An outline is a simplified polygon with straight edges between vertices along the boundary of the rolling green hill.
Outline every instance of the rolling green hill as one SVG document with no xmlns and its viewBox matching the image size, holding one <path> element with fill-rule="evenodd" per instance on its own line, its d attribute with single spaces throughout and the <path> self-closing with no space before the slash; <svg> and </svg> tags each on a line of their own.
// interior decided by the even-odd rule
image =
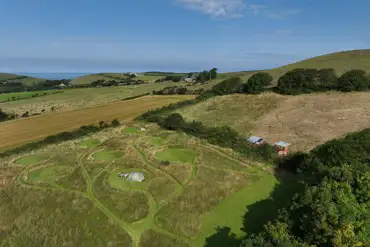
<svg viewBox="0 0 370 247">
<path fill-rule="evenodd" d="M 122 80 L 126 78 L 127 76 L 122 73 L 100 73 L 98 74 L 91 74 L 79 77 L 72 80 L 71 83 L 74 85 L 90 84 L 94 81 L 99 80 Z M 164 75 L 153 74 L 143 74 L 145 75 L 140 75 L 135 78 L 137 80 L 142 80 L 149 83 L 153 82 L 158 79 L 165 77 Z"/>
<path fill-rule="evenodd" d="M 15 82 L 20 82 L 26 85 L 31 85 L 35 83 L 37 83 L 36 84 L 40 82 L 45 81 L 45 79 L 31 77 L 18 75 L 14 74 L 4 73 L 0 73 L 0 81 Z"/>
<path fill-rule="evenodd" d="M 314 68 L 318 69 L 327 68 L 334 68 L 339 76 L 345 72 L 354 69 L 360 69 L 370 73 L 370 49 L 366 49 L 364 50 L 359 50 L 345 51 L 328 54 L 311 58 L 284 66 L 269 70 L 264 70 L 269 73 L 274 77 L 275 81 L 282 75 L 291 70 L 298 68 Z M 255 72 L 251 71 L 252 72 L 242 72 L 228 73 L 228 75 L 239 76 L 244 80 L 248 79 Z"/>
</svg>

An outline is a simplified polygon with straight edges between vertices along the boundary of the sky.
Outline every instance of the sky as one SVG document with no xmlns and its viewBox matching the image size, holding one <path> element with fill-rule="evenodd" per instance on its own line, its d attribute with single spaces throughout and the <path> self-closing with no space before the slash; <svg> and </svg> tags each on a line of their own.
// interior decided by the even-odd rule
<svg viewBox="0 0 370 247">
<path fill-rule="evenodd" d="M 311 57 L 338 51 L 370 48 L 369 16 L 370 0 L 349 1 L 345 0 L 241 0 L 0 0 L 0 72 L 45 72 L 69 72 L 73 73 L 86 72 L 197 71 L 215 67 L 222 71 L 241 71 L 272 68 Z"/>
</svg>

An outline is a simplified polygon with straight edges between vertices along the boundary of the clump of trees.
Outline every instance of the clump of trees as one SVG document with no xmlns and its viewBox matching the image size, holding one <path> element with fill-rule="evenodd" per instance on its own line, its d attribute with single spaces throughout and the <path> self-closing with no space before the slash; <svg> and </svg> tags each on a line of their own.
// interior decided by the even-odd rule
<svg viewBox="0 0 370 247">
<path fill-rule="evenodd" d="M 202 83 L 206 82 L 213 79 L 217 78 L 217 73 L 218 69 L 216 68 L 214 68 L 210 70 L 209 71 L 205 70 L 199 73 L 197 78 L 196 81 Z"/>
<path fill-rule="evenodd" d="M 273 81 L 273 77 L 269 74 L 265 72 L 258 72 L 250 77 L 247 82 L 247 83 L 243 85 L 243 92 L 249 94 L 256 94 L 264 92 L 265 88 L 268 86 L 270 86 L 272 81 Z"/>
<path fill-rule="evenodd" d="M 315 69 L 295 69 L 288 72 L 279 78 L 278 83 L 276 89 L 277 93 L 295 95 L 305 93 L 317 92 L 321 92 L 331 90 L 335 90 L 336 86 L 337 78 L 334 69 L 323 69 L 319 70 Z"/>
<path fill-rule="evenodd" d="M 337 79 L 334 69 L 323 69 L 319 70 L 315 69 L 295 69 L 288 72 L 279 78 L 277 88 L 276 86 L 275 91 L 282 94 L 295 95 L 305 93 L 318 92 L 322 92 L 332 90 L 336 90 L 344 92 L 357 91 L 365 91 L 369 89 L 370 84 L 370 80 L 365 71 L 361 70 L 351 70 L 345 73 Z"/>
<path fill-rule="evenodd" d="M 369 89 L 370 84 L 370 80 L 369 78 L 363 70 L 352 70 L 343 74 L 338 80 L 338 90 L 341 91 L 345 92 L 356 91 L 365 91 Z"/>
<path fill-rule="evenodd" d="M 187 87 L 179 86 L 168 86 L 170 87 L 166 87 L 161 90 L 154 90 L 152 93 L 156 95 L 172 95 L 177 94 L 182 95 L 187 94 L 191 94 L 191 91 L 186 88 Z"/>
<path fill-rule="evenodd" d="M 133 80 L 132 77 L 128 77 L 122 80 L 97 80 L 90 83 L 91 86 L 94 87 L 108 87 L 112 86 L 131 85 L 137 85 L 146 83 L 142 80 Z"/>
</svg>

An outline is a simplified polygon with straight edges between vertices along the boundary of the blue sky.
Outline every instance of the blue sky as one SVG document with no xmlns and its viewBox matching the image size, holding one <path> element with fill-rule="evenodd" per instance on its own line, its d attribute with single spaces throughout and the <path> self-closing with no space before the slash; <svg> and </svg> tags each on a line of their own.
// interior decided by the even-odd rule
<svg viewBox="0 0 370 247">
<path fill-rule="evenodd" d="M 348 1 L 344 0 L 196 0 L 0 0 L 0 72 L 105 72 L 158 70 L 165 71 L 193 71 L 216 67 L 223 71 L 234 71 L 271 68 L 313 56 L 344 50 L 370 48 L 370 31 L 368 33 L 370 1 L 366 0 Z"/>
</svg>

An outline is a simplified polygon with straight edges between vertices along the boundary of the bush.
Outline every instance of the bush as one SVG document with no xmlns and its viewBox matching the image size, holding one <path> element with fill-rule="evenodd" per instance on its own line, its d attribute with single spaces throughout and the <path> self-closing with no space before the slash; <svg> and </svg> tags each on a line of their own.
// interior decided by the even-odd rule
<svg viewBox="0 0 370 247">
<path fill-rule="evenodd" d="M 364 91 L 369 89 L 370 81 L 365 72 L 366 71 L 360 70 L 352 70 L 343 74 L 338 80 L 338 90 L 343 92 L 358 91 Z"/>
<path fill-rule="evenodd" d="M 334 69 L 324 69 L 320 70 L 314 69 L 295 69 L 288 72 L 279 78 L 278 83 L 276 90 L 278 93 L 291 95 L 295 95 L 304 93 L 308 93 L 336 89 L 336 81 L 337 81 Z"/>
<path fill-rule="evenodd" d="M 113 121 L 112 119 L 111 125 L 112 127 L 116 127 L 120 126 L 120 123 L 118 119 L 114 119 Z"/>
<path fill-rule="evenodd" d="M 242 81 L 240 77 L 233 77 L 228 79 L 227 79 L 216 85 L 212 87 L 211 91 L 212 91 L 214 95 L 225 95 L 234 93 L 239 92 L 242 85 Z"/>
<path fill-rule="evenodd" d="M 163 123 L 163 127 L 170 130 L 174 130 L 181 129 L 184 125 L 185 122 L 183 118 L 180 114 L 176 113 L 174 113 L 165 118 L 165 119 Z"/>
<path fill-rule="evenodd" d="M 170 162 L 166 160 L 167 161 L 162 161 L 161 160 L 160 165 L 165 166 L 169 166 L 170 164 Z"/>
<path fill-rule="evenodd" d="M 265 72 L 260 72 L 251 76 L 246 84 L 244 84 L 243 88 L 243 92 L 246 93 L 251 94 L 255 94 L 263 92 L 265 88 L 266 87 L 270 85 L 273 79 L 273 77 L 269 74 Z"/>
</svg>

